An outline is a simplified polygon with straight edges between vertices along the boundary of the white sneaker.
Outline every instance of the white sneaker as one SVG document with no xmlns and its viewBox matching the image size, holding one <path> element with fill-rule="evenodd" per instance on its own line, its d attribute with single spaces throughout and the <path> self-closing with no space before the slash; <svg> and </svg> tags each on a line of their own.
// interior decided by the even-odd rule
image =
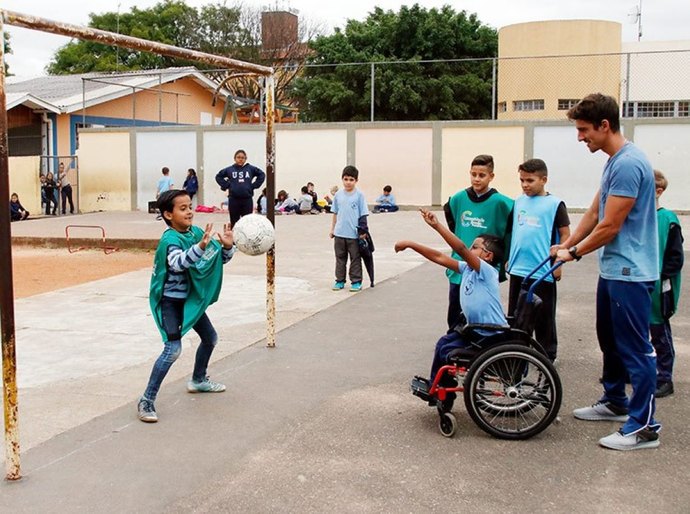
<svg viewBox="0 0 690 514">
<path fill-rule="evenodd" d="M 191 393 L 214 393 L 223 392 L 226 390 L 226 386 L 223 384 L 215 382 L 206 377 L 202 382 L 197 382 L 190 380 L 187 384 L 187 391 Z"/>
<path fill-rule="evenodd" d="M 656 448 L 660 445 L 659 434 L 649 429 L 643 429 L 635 433 L 627 435 L 623 435 L 620 431 L 614 433 L 599 440 L 599 444 L 603 447 L 611 449 L 623 451 L 652 448 Z"/>
<path fill-rule="evenodd" d="M 628 419 L 627 409 L 616 406 L 608 402 L 604 402 L 600 401 L 589 407 L 575 409 L 573 412 L 574 417 L 578 419 L 592 421 L 609 421 L 626 422 Z"/>
</svg>

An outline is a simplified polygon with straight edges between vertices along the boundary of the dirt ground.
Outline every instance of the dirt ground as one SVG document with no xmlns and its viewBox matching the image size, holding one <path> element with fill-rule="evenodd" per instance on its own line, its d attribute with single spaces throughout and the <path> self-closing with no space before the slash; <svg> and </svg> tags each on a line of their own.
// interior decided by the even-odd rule
<svg viewBox="0 0 690 514">
<path fill-rule="evenodd" d="M 108 254 L 98 250 L 85 250 L 70 254 L 66 249 L 51 249 L 24 247 L 12 248 L 14 298 L 22 298 L 100 279 L 144 268 L 151 267 L 153 260 L 153 251 L 120 251 Z"/>
</svg>

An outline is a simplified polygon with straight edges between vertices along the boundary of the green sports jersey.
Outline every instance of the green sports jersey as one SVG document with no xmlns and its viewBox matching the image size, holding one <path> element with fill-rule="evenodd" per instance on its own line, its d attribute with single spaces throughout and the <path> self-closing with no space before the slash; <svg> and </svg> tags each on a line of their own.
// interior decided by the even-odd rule
<svg viewBox="0 0 690 514">
<path fill-rule="evenodd" d="M 183 321 L 181 335 L 185 334 L 193 327 L 209 306 L 218 299 L 222 284 L 223 272 L 222 245 L 216 240 L 210 240 L 202 257 L 187 270 L 187 276 L 189 284 L 188 295 L 184 302 Z M 153 271 L 151 276 L 149 302 L 153 317 L 164 341 L 169 340 L 163 328 L 160 304 L 163 294 L 167 271 L 167 263 L 168 247 L 174 245 L 186 251 L 201 240 L 204 234 L 203 229 L 193 225 L 189 231 L 182 233 L 170 228 L 163 233 L 155 254 Z"/>
<path fill-rule="evenodd" d="M 670 289 L 665 295 L 662 291 L 662 280 L 660 279 L 655 282 L 655 288 L 652 297 L 652 309 L 650 321 L 653 324 L 661 324 L 673 314 L 677 309 L 681 285 L 681 273 L 679 272 L 669 279 L 670 283 Z M 680 225 L 679 219 L 674 212 L 660 207 L 657 211 L 658 234 L 659 246 L 659 270 L 663 270 L 664 265 L 663 261 L 667 245 L 669 233 L 672 225 Z M 662 310 L 663 297 L 667 295 L 667 302 L 664 309 Z"/>
<path fill-rule="evenodd" d="M 454 233 L 470 248 L 475 238 L 484 233 L 495 235 L 504 240 L 506 251 L 504 261 L 507 259 L 507 250 L 509 246 L 509 226 L 513 205 L 513 200 L 499 193 L 495 189 L 491 189 L 485 194 L 477 198 L 471 187 L 455 194 L 448 203 L 455 225 Z M 451 283 L 460 284 L 461 280 L 461 274 L 447 269 L 446 274 Z M 505 280 L 504 262 L 493 263 L 498 265 L 501 280 Z M 464 260 L 454 251 L 452 257 L 458 260 Z"/>
</svg>

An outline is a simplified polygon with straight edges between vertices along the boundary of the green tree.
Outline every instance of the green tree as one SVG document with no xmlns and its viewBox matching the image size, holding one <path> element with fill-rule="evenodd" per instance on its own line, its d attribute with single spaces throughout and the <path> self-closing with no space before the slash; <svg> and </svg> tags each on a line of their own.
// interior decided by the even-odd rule
<svg viewBox="0 0 690 514">
<path fill-rule="evenodd" d="M 313 53 L 308 63 L 320 66 L 306 67 L 304 75 L 293 83 L 293 92 L 302 102 L 302 119 L 309 121 L 346 121 L 369 120 L 370 113 L 371 65 L 347 65 L 350 63 L 393 62 L 375 66 L 375 114 L 377 120 L 422 120 L 481 119 L 491 115 L 492 81 L 492 63 L 489 59 L 497 53 L 497 34 L 495 30 L 481 23 L 475 14 L 468 15 L 465 11 L 457 12 L 449 6 L 428 10 L 416 4 L 411 7 L 402 6 L 398 13 L 377 8 L 363 21 L 348 20 L 344 31 L 337 29 L 333 35 L 316 38 L 311 45 Z M 466 58 L 458 62 L 421 62 Z"/>
<path fill-rule="evenodd" d="M 90 27 L 214 54 L 228 56 L 238 60 L 271 66 L 279 66 L 289 62 L 290 67 L 282 70 L 276 76 L 276 99 L 282 103 L 290 103 L 284 92 L 301 69 L 307 51 L 306 42 L 323 31 L 319 25 L 300 19 L 297 40 L 283 48 L 273 49 L 263 49 L 261 42 L 261 10 L 238 3 L 232 6 L 220 3 L 206 5 L 198 9 L 189 6 L 182 0 L 165 0 L 150 8 L 142 10 L 135 7 L 128 13 L 109 12 L 100 14 L 90 13 Z M 85 41 L 75 40 L 58 49 L 46 70 L 51 74 L 71 74 L 97 72 L 143 70 L 192 65 L 207 70 L 211 67 L 199 63 Z M 243 77 L 225 84 L 236 97 L 257 99 L 261 92 L 256 79 Z M 226 76 L 226 72 L 214 72 L 209 75 L 219 83 Z"/>
</svg>

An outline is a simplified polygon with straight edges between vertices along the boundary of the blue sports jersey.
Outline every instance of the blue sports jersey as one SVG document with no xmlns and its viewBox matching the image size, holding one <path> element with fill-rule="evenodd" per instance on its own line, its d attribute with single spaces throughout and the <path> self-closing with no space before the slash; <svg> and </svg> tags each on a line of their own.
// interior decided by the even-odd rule
<svg viewBox="0 0 690 514">
<path fill-rule="evenodd" d="M 469 267 L 465 261 L 459 261 L 459 271 L 462 275 L 460 290 L 460 302 L 462 310 L 468 323 L 473 324 L 490 324 L 507 326 L 507 321 L 504 314 L 500 298 L 498 270 L 488 263 L 482 260 L 478 272 Z"/>
<path fill-rule="evenodd" d="M 512 235 L 507 270 L 510 275 L 525 277 L 537 267 L 548 256 L 552 242 L 552 236 L 555 217 L 562 200 L 550 194 L 539 196 L 529 196 L 524 194 L 516 199 L 513 210 L 513 222 Z M 553 278 L 550 274 L 544 280 L 552 282 Z M 543 275 L 544 269 L 536 277 Z"/>
<path fill-rule="evenodd" d="M 610 243 L 599 249 L 600 274 L 604 279 L 637 282 L 654 281 L 658 279 L 658 241 L 654 174 L 650 163 L 641 150 L 628 141 L 618 152 L 609 159 L 604 169 L 601 181 L 599 208 L 599 221 L 603 220 L 607 199 L 611 196 L 616 196 L 636 199 L 618 234 Z"/>
<path fill-rule="evenodd" d="M 363 194 L 357 189 L 348 194 L 344 189 L 338 191 L 334 197 L 331 211 L 337 216 L 334 231 L 335 236 L 348 239 L 359 239 L 358 229 L 359 218 L 369 214 L 368 208 Z"/>
</svg>

